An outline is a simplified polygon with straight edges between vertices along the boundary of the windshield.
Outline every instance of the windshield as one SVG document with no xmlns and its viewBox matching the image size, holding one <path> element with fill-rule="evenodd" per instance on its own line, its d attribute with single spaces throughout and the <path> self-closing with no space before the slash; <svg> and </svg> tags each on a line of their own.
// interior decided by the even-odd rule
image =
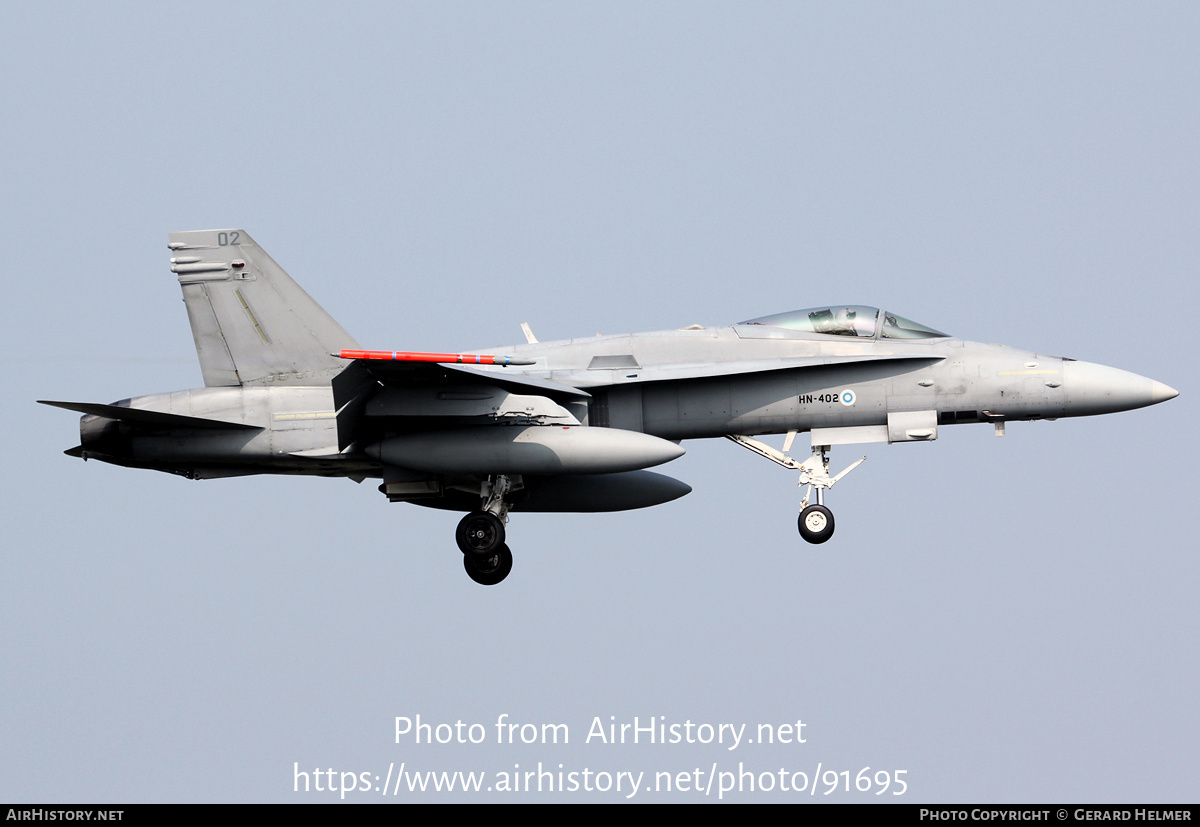
<svg viewBox="0 0 1200 827">
<path fill-rule="evenodd" d="M 874 338 L 879 309 L 873 307 L 840 305 L 821 308 L 812 308 L 756 318 L 742 323 L 749 325 L 759 325 L 784 328 L 798 331 L 834 335 L 868 338 Z"/>
<path fill-rule="evenodd" d="M 889 312 L 885 312 L 881 337 L 892 339 L 919 339 L 944 337 L 948 335 Z"/>
</svg>

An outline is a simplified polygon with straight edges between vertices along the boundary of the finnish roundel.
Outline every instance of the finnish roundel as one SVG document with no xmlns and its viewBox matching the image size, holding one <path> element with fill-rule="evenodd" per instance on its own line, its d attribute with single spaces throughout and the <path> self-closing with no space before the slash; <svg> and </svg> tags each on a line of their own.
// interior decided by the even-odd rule
<svg viewBox="0 0 1200 827">
<path fill-rule="evenodd" d="M 841 392 L 839 396 L 839 401 L 846 406 L 853 406 L 856 400 L 856 395 L 852 390 L 846 389 Z"/>
</svg>

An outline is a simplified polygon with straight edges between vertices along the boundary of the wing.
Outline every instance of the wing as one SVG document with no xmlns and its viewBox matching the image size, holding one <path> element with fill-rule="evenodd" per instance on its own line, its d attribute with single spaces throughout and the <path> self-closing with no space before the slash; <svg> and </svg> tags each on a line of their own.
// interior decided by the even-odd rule
<svg viewBox="0 0 1200 827">
<path fill-rule="evenodd" d="M 340 451 L 357 441 L 361 446 L 377 440 L 384 432 L 407 432 L 461 425 L 522 421 L 538 424 L 578 424 L 590 394 L 575 387 L 550 380 L 476 369 L 463 364 L 355 359 L 332 381 Z"/>
</svg>

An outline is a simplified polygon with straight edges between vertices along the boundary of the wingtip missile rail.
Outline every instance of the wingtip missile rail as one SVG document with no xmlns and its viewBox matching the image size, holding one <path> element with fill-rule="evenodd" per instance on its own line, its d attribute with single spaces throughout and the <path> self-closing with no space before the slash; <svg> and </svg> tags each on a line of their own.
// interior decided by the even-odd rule
<svg viewBox="0 0 1200 827">
<path fill-rule="evenodd" d="M 384 360 L 391 361 L 437 363 L 493 365 L 505 367 L 510 366 L 530 366 L 537 363 L 533 360 L 504 355 L 487 355 L 416 352 L 405 352 L 350 350 L 344 349 L 333 355 L 343 359 Z"/>
</svg>

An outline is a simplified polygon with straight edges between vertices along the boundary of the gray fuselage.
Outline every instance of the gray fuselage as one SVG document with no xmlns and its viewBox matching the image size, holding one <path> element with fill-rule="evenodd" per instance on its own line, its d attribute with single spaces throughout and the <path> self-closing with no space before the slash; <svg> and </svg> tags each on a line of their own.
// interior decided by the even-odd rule
<svg viewBox="0 0 1200 827">
<path fill-rule="evenodd" d="M 890 415 L 923 412 L 939 425 L 987 421 L 1044 419 L 1105 413 L 1150 405 L 1176 394 L 1161 383 L 1117 369 L 1008 347 L 941 337 L 912 340 L 858 339 L 751 324 L 586 338 L 491 349 L 536 361 L 527 368 L 478 368 L 487 374 L 546 379 L 589 392 L 590 400 L 564 405 L 582 425 L 643 433 L 670 440 L 888 426 Z M 118 404 L 136 408 L 257 426 L 262 430 L 231 432 L 149 431 L 98 417 L 84 417 L 82 451 L 100 459 L 200 476 L 252 473 L 382 476 L 382 464 L 359 450 L 339 450 L 333 395 L 329 385 L 267 384 L 249 387 L 216 387 L 139 397 Z M 454 400 L 432 398 L 428 417 L 449 413 Z M 863 430 L 837 442 L 871 441 Z M 439 418 L 465 427 L 478 417 Z"/>
</svg>

